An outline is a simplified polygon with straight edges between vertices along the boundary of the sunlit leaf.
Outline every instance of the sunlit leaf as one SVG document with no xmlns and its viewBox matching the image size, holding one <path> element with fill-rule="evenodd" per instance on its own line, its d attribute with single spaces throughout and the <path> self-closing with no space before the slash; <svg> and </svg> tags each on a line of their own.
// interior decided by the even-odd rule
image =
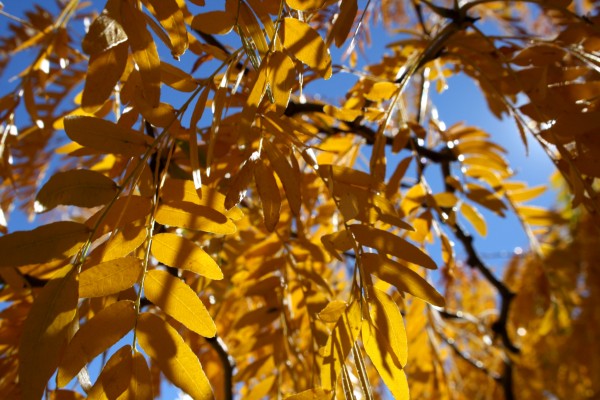
<svg viewBox="0 0 600 400">
<path fill-rule="evenodd" d="M 0 267 L 13 266 L 17 266 L 47 262 L 68 258 L 76 253 L 89 235 L 89 230 L 86 225 L 70 221 L 62 221 L 40 226 L 30 231 L 19 231 L 0 237 Z"/>
<path fill-rule="evenodd" d="M 43 397 L 43 393 L 48 381 L 53 374 L 58 365 L 61 348 L 67 339 L 68 329 L 76 315 L 77 301 L 77 285 L 76 274 L 70 272 L 66 276 L 51 280 L 37 296 L 24 325 L 19 347 L 19 377 L 23 399 L 39 399 Z"/>
<path fill-rule="evenodd" d="M 188 285 L 178 278 L 173 276 L 166 271 L 160 270 L 152 270 L 147 273 L 144 282 L 144 291 L 147 298 L 170 316 L 183 324 L 191 330 L 205 337 L 213 337 L 216 333 L 216 327 L 211 317 L 206 308 L 200 299 Z"/>
<path fill-rule="evenodd" d="M 142 263 L 140 259 L 133 257 L 123 257 L 104 262 L 83 270 L 79 276 L 79 297 L 97 297 L 104 296 L 120 292 L 133 286 L 138 280 L 142 271 Z"/>
<path fill-rule="evenodd" d="M 149 4 L 151 5 L 150 11 L 154 14 L 169 35 L 172 55 L 177 59 L 186 51 L 189 45 L 188 42 L 188 35 L 183 13 L 180 9 L 176 0 L 149 0 Z"/>
<path fill-rule="evenodd" d="M 306 23 L 293 18 L 285 18 L 280 31 L 282 36 L 283 46 L 296 58 L 306 64 L 320 74 L 324 79 L 329 79 L 332 74 L 331 59 L 329 51 L 320 35 Z"/>
<path fill-rule="evenodd" d="M 264 222 L 268 231 L 273 231 L 279 220 L 280 214 L 281 199 L 278 187 L 275 178 L 271 169 L 263 163 L 259 162 L 254 169 L 254 176 L 260 198 L 262 203 Z"/>
<path fill-rule="evenodd" d="M 138 317 L 137 333 L 138 340 L 144 352 L 150 356 L 160 369 L 171 382 L 195 399 L 202 400 L 208 400 L 213 398 L 213 391 L 198 359 L 176 330 L 158 316 L 148 313 L 143 313 Z"/>
<path fill-rule="evenodd" d="M 105 103 L 113 92 L 126 67 L 128 51 L 128 47 L 126 43 L 121 43 L 105 51 L 90 56 L 84 88 L 81 101 L 83 110 L 90 113 L 98 111 Z"/>
<path fill-rule="evenodd" d="M 174 201 L 167 204 L 163 204 L 159 206 L 156 214 L 156 221 L 165 225 L 172 226 L 224 235 L 231 234 L 236 232 L 236 227 L 234 223 L 223 214 L 210 207 L 200 205 L 185 201 Z"/>
<path fill-rule="evenodd" d="M 96 356 L 105 351 L 115 343 L 134 327 L 136 316 L 133 302 L 129 301 L 119 301 L 102 310 L 81 327 L 70 341 L 65 352 L 62 357 L 60 363 L 57 376 L 57 383 L 59 387 L 63 387 L 69 383 L 85 365 L 91 362 Z"/>
<path fill-rule="evenodd" d="M 197 273 L 210 279 L 214 279 L 218 280 L 223 279 L 223 274 L 217 263 L 204 250 L 188 239 L 172 233 L 162 233 L 153 236 L 152 245 L 152 253 L 156 259 L 166 265 L 191 271 Z"/>
<path fill-rule="evenodd" d="M 93 207 L 103 205 L 107 203 L 115 197 L 117 192 L 117 186 L 111 179 L 95 171 L 87 170 L 71 170 L 54 174 L 40 190 L 37 195 L 35 204 L 37 212 L 44 212 L 52 209 L 59 205 L 73 205 L 81 207 Z"/>
</svg>

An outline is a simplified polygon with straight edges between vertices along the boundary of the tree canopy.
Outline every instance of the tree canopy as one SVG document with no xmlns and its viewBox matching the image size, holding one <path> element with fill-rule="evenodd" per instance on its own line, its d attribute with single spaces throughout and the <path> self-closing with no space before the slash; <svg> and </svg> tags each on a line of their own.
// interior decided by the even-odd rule
<svg viewBox="0 0 600 400">
<path fill-rule="evenodd" d="M 600 217 L 600 14 L 599 2 L 590 0 L 367 0 L 224 0 L 109 0 L 104 4 L 72 0 L 33 4 L 22 14 L 0 3 L 0 73 L 2 77 L 0 108 L 0 391 L 6 399 L 160 398 L 166 380 L 194 399 L 382 399 L 591 399 L 600 397 Z M 444 92 L 458 75 L 475 83 L 493 117 L 513 120 L 514 134 L 525 149 L 538 145 L 555 168 L 552 181 L 560 196 L 554 209 L 540 207 L 534 200 L 548 189 L 519 180 L 497 135 L 467 122 L 449 125 L 442 120 L 435 92 Z M 494 217 L 513 217 L 530 242 L 527 250 L 495 265 L 477 248 L 482 236 L 495 237 Z M 36 219 L 36 229 L 22 230 L 14 221 L 20 213 Z M 343 74 L 350 84 L 325 85 Z"/>
</svg>

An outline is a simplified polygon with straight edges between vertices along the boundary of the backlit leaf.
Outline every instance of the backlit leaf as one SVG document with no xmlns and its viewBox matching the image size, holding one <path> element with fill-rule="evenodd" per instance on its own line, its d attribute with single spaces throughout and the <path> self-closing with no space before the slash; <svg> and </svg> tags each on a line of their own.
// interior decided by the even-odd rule
<svg viewBox="0 0 600 400">
<path fill-rule="evenodd" d="M 114 230 L 120 227 L 123 227 L 132 222 L 141 220 L 146 218 L 150 211 L 152 204 L 151 199 L 140 196 L 126 196 L 120 198 L 106 211 L 106 207 L 100 210 L 88 219 L 85 224 L 91 228 L 97 227 L 96 238 Z"/>
<path fill-rule="evenodd" d="M 91 113 L 98 111 L 104 104 L 113 92 L 126 67 L 128 51 L 128 47 L 126 43 L 121 43 L 105 51 L 90 56 L 84 88 L 82 96 L 81 104 L 84 111 Z"/>
<path fill-rule="evenodd" d="M 262 203 L 263 214 L 265 225 L 268 231 L 273 231 L 279 220 L 280 214 L 281 199 L 278 187 L 275 178 L 271 169 L 262 162 L 258 162 L 254 169 L 254 176 L 260 198 Z"/>
<path fill-rule="evenodd" d="M 218 280 L 223 279 L 223 273 L 215 261 L 205 251 L 190 240 L 175 234 L 169 233 L 161 233 L 153 236 L 151 250 L 154 257 L 160 262 L 166 265 L 191 271 L 211 279 Z"/>
<path fill-rule="evenodd" d="M 133 363 L 132 356 L 132 349 L 130 345 L 126 345 L 117 351 L 108 359 L 97 380 L 88 393 L 88 398 L 105 400 L 112 399 L 117 399 L 125 393 L 130 383 Z"/>
<path fill-rule="evenodd" d="M 234 223 L 223 214 L 209 207 L 184 201 L 174 201 L 167 204 L 163 204 L 159 205 L 156 215 L 156 221 L 164 225 L 172 226 L 224 235 L 231 234 L 236 232 L 236 227 Z"/>
<path fill-rule="evenodd" d="M 321 7 L 325 0 L 285 0 L 288 6 L 296 10 L 303 11 L 314 10 Z"/>
<path fill-rule="evenodd" d="M 461 214 L 466 218 L 482 237 L 487 235 L 487 226 L 485 220 L 481 214 L 473 207 L 467 203 L 462 203 L 460 209 Z"/>
<path fill-rule="evenodd" d="M 168 34 L 170 39 L 172 55 L 177 59 L 186 51 L 189 45 L 188 40 L 188 35 L 183 13 L 180 9 L 176 0 L 149 0 L 150 8 L 149 6 L 150 11 L 154 14 Z"/>
<path fill-rule="evenodd" d="M 150 356 L 154 362 L 171 382 L 193 398 L 199 400 L 209 400 L 213 398 L 212 389 L 208 380 L 197 357 L 183 340 L 177 331 L 166 322 L 156 315 L 148 313 L 142 313 L 139 317 L 137 327 L 137 334 L 138 340 L 144 352 Z"/>
<path fill-rule="evenodd" d="M 105 351 L 119 340 L 134 327 L 136 314 L 133 301 L 119 301 L 102 310 L 83 325 L 79 329 L 69 343 L 66 350 L 61 359 L 57 376 L 57 383 L 59 387 L 63 387 L 69 383 L 73 377 L 75 377 L 84 366 L 92 361 L 96 356 Z"/>
<path fill-rule="evenodd" d="M 108 13 L 103 13 L 96 18 L 90 25 L 86 34 L 82 42 L 82 47 L 83 51 L 93 57 L 94 56 L 111 49 L 127 41 L 127 36 L 121 24 Z"/>
<path fill-rule="evenodd" d="M 79 297 L 98 297 L 118 293 L 133 286 L 137 282 L 142 271 L 142 263 L 140 259 L 133 257 L 123 257 L 104 262 L 93 266 L 82 271 L 79 276 Z"/>
<path fill-rule="evenodd" d="M 130 157 L 135 157 L 140 155 L 145 152 L 150 138 L 142 134 L 115 124 L 109 121 L 100 118 L 85 116 L 73 116 L 65 118 L 64 123 L 66 133 L 69 138 L 83 146 L 88 147 L 103 153 L 115 154 L 119 154 Z"/>
<path fill-rule="evenodd" d="M 72 271 L 65 276 L 49 281 L 37 296 L 25 322 L 19 346 L 19 378 L 23 399 L 41 399 L 47 383 L 58 365 L 61 348 L 67 339 L 68 328 L 76 314 L 77 300 L 77 285 L 76 274 Z"/>
<path fill-rule="evenodd" d="M 144 282 L 144 291 L 147 298 L 170 316 L 184 325 L 191 330 L 205 337 L 214 337 L 216 333 L 216 327 L 211 317 L 206 308 L 200 299 L 196 294 L 185 282 L 163 270 L 152 270 L 147 273 Z"/>
<path fill-rule="evenodd" d="M 179 91 L 186 92 L 192 92 L 196 89 L 198 85 L 191 75 L 176 67 L 172 65 L 165 62 L 161 61 L 160 65 L 161 73 L 161 81 L 173 88 Z"/>
<path fill-rule="evenodd" d="M 360 244 L 366 246 L 376 249 L 381 253 L 389 254 L 412 263 L 431 269 L 436 269 L 437 267 L 434 261 L 424 252 L 407 241 L 389 232 L 377 229 L 364 225 L 351 225 L 350 230 Z"/>
<path fill-rule="evenodd" d="M 225 34 L 232 30 L 233 27 L 236 20 L 235 15 L 231 15 L 229 12 L 223 11 L 211 11 L 197 15 L 192 19 L 191 26 L 192 28 L 208 34 Z"/>
<path fill-rule="evenodd" d="M 330 400 L 333 398 L 333 394 L 330 390 L 326 390 L 321 388 L 312 388 L 314 389 L 309 389 L 296 394 L 285 397 L 285 400 Z"/>
<path fill-rule="evenodd" d="M 346 309 L 347 303 L 341 300 L 334 300 L 329 302 L 325 308 L 319 312 L 319 318 L 326 322 L 337 322 L 337 321 Z"/>
<path fill-rule="evenodd" d="M 40 190 L 37 195 L 35 206 L 37 212 L 44 212 L 54 208 L 59 205 L 72 205 L 82 207 L 93 207 L 103 205 L 107 203 L 115 197 L 117 192 L 117 186 L 111 179 L 100 173 L 94 171 L 81 169 L 83 170 L 71 170 L 54 174 Z"/>
<path fill-rule="evenodd" d="M 298 181 L 300 178 L 294 171 L 292 167 L 288 162 L 284 155 L 272 144 L 267 139 L 263 143 L 264 150 L 271 163 L 271 165 L 282 183 L 289 204 L 292 211 L 295 215 L 299 215 L 301 206 L 301 193 Z"/>
<path fill-rule="evenodd" d="M 362 264 L 368 272 L 389 283 L 396 287 L 399 291 L 408 293 L 436 306 L 443 306 L 445 303 L 443 296 L 436 291 L 425 279 L 409 268 L 398 263 L 382 255 L 373 253 L 363 253 L 361 257 Z"/>
<path fill-rule="evenodd" d="M 136 351 L 133 355 L 132 375 L 128 391 L 130 398 L 142 400 L 150 400 L 154 398 L 153 393 L 150 370 L 149 369 L 146 360 L 142 354 Z"/>
<path fill-rule="evenodd" d="M 30 231 L 19 231 L 0 237 L 0 267 L 15 266 L 48 262 L 56 260 L 65 259 L 75 254 L 87 239 L 89 235 L 89 230 L 86 225 L 70 221 L 62 221 L 43 225 Z"/>
<path fill-rule="evenodd" d="M 293 18 L 285 18 L 280 31 L 283 39 L 283 46 L 296 58 L 306 64 L 320 74 L 323 78 L 328 79 L 331 77 L 332 73 L 331 59 L 329 51 L 319 33 L 312 28 L 306 23 Z"/>
<path fill-rule="evenodd" d="M 357 0 L 343 0 L 340 7 L 340 11 L 335 20 L 328 39 L 329 44 L 331 41 L 331 37 L 333 37 L 336 47 L 341 47 L 346 40 L 352 28 L 358 9 Z"/>
<path fill-rule="evenodd" d="M 156 45 L 151 35 L 146 28 L 145 18 L 142 12 L 127 1 L 121 3 L 122 25 L 128 37 L 128 41 L 135 61 L 139 69 L 142 82 L 144 96 L 151 106 L 158 106 L 160 99 L 160 59 Z"/>
</svg>

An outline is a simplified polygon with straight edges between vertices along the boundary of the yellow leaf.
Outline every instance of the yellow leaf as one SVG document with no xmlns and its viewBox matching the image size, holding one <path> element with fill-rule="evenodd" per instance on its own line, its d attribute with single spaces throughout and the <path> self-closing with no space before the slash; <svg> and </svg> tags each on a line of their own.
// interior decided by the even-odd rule
<svg viewBox="0 0 600 400">
<path fill-rule="evenodd" d="M 125 196 L 118 199 L 110 208 L 104 217 L 103 216 L 106 207 L 100 210 L 88 219 L 85 224 L 89 227 L 92 228 L 99 224 L 95 237 L 96 238 L 134 221 L 145 219 L 150 212 L 152 205 L 151 200 L 145 197 L 137 196 Z"/>
<path fill-rule="evenodd" d="M 82 42 L 82 47 L 83 51 L 93 57 L 94 56 L 111 49 L 127 41 L 127 36 L 121 24 L 108 13 L 105 12 L 97 17 L 90 25 L 86 34 Z"/>
<path fill-rule="evenodd" d="M 247 99 L 240 118 L 240 122 L 241 126 L 249 128 L 253 122 L 257 111 L 267 89 L 267 63 L 264 59 L 261 65 L 257 72 L 257 76 L 254 82 Z"/>
<path fill-rule="evenodd" d="M 174 58 L 178 59 L 187 49 L 189 45 L 188 38 L 188 34 L 184 19 L 183 13 L 175 0 L 149 0 L 149 9 L 156 17 L 169 35 L 171 46 L 171 52 Z"/>
<path fill-rule="evenodd" d="M 174 89 L 184 92 L 193 92 L 198 86 L 198 85 L 192 76 L 180 69 L 170 64 L 161 61 L 160 65 L 161 73 L 161 80 L 166 84 Z"/>
<path fill-rule="evenodd" d="M 135 326 L 136 313 L 133 302 L 127 300 L 114 303 L 99 312 L 85 324 L 81 326 L 70 341 L 62 358 L 59 367 L 57 377 L 57 383 L 58 387 L 63 387 L 69 383 L 73 377 L 75 377 L 84 366 L 89 363 L 98 355 L 106 350 L 113 345 Z"/>
<path fill-rule="evenodd" d="M 322 164 L 319 169 L 329 172 L 334 180 L 351 185 L 369 188 L 376 184 L 372 177 L 367 173 L 350 168 L 336 165 Z"/>
<path fill-rule="evenodd" d="M 140 259 L 133 257 L 123 257 L 101 263 L 93 266 L 81 272 L 79 276 L 79 297 L 100 297 L 120 292 L 133 286 L 138 280 L 142 271 L 142 263 Z"/>
<path fill-rule="evenodd" d="M 262 162 L 258 162 L 254 169 L 254 175 L 259 195 L 261 200 L 265 225 L 268 231 L 272 232 L 275 228 L 279 220 L 280 214 L 281 199 L 278 187 L 275 178 L 271 169 Z"/>
<path fill-rule="evenodd" d="M 269 55 L 267 63 L 267 77 L 275 103 L 277 113 L 281 115 L 287 108 L 291 92 L 296 79 L 295 78 L 295 66 L 293 61 L 285 54 L 283 52 L 275 51 Z"/>
<path fill-rule="evenodd" d="M 147 100 L 139 87 L 134 92 L 134 102 L 136 107 L 145 119 L 153 125 L 164 128 L 170 127 L 175 121 L 177 115 L 173 106 L 167 103 L 159 102 L 156 106 L 152 106 Z"/>
<path fill-rule="evenodd" d="M 439 207 L 450 208 L 454 207 L 458 201 L 458 198 L 453 193 L 447 192 L 440 192 L 442 193 L 438 193 L 433 196 L 435 200 L 436 203 Z"/>
<path fill-rule="evenodd" d="M 66 390 L 54 390 L 49 393 L 49 400 L 84 400 L 85 398 L 79 393 L 74 391 Z"/>
<path fill-rule="evenodd" d="M 158 106 L 160 99 L 160 58 L 156 46 L 151 35 L 146 28 L 146 24 L 144 14 L 138 9 L 133 6 L 129 1 L 121 2 L 122 25 L 129 39 L 128 41 L 135 61 L 138 67 L 141 77 L 144 96 L 151 106 Z"/>
<path fill-rule="evenodd" d="M 370 310 L 373 323 L 378 332 L 377 337 L 378 346 L 385 346 L 387 351 L 389 352 L 398 360 L 401 367 L 406 365 L 408 357 L 407 349 L 408 345 L 406 333 L 401 313 L 393 299 L 386 293 L 373 286 L 374 299 L 372 298 L 372 306 Z"/>
<path fill-rule="evenodd" d="M 197 357 L 183 340 L 177 331 L 166 322 L 156 315 L 148 313 L 142 313 L 139 317 L 137 327 L 137 334 L 138 340 L 145 353 L 150 356 L 166 377 L 176 386 L 196 400 L 209 400 L 213 398 L 212 389 L 208 380 Z"/>
<path fill-rule="evenodd" d="M 277 377 L 274 373 L 272 375 L 260 380 L 252 388 L 244 398 L 246 400 L 257 400 L 265 398 L 267 396 L 272 398 L 274 395 L 268 396 L 270 392 L 273 387 Z"/>
<path fill-rule="evenodd" d="M 91 148 L 102 153 L 115 154 L 119 154 L 130 157 L 135 157 L 144 153 L 151 138 L 138 132 L 115 124 L 109 121 L 99 118 L 87 116 L 72 116 L 64 119 L 65 132 L 69 138 L 83 146 Z"/>
<path fill-rule="evenodd" d="M 346 309 L 347 303 L 341 300 L 334 300 L 329 302 L 326 307 L 318 313 L 319 318 L 325 322 L 337 322 L 340 317 Z"/>
<path fill-rule="evenodd" d="M 402 367 L 389 351 L 383 347 L 379 341 L 381 338 L 376 335 L 380 332 L 366 320 L 363 323 L 362 335 L 365 350 L 371 361 L 384 382 L 396 400 L 409 400 L 409 388 L 405 373 Z"/>
<path fill-rule="evenodd" d="M 65 259 L 75 254 L 87 239 L 89 235 L 89 230 L 85 225 L 70 221 L 61 221 L 42 226 L 30 231 L 19 231 L 0 237 L 0 267 L 13 266 L 18 266 L 30 264 L 35 264 Z"/>
<path fill-rule="evenodd" d="M 108 240 L 97 247 L 88 255 L 86 262 L 90 265 L 98 264 L 98 263 L 112 260 L 126 256 L 138 249 L 145 242 L 147 231 L 145 225 L 137 223 L 131 223 L 126 225 L 115 234 Z"/>
<path fill-rule="evenodd" d="M 323 108 L 324 113 L 342 121 L 352 122 L 358 118 L 363 114 L 361 110 L 342 108 L 341 109 L 331 105 L 325 105 Z"/>
<path fill-rule="evenodd" d="M 210 279 L 217 280 L 223 279 L 223 274 L 217 263 L 201 248 L 190 240 L 175 234 L 169 233 L 161 233 L 153 236 L 151 250 L 154 257 L 160 262 L 166 265 L 191 271 Z"/>
<path fill-rule="evenodd" d="M 239 2 L 238 17 L 237 21 L 242 31 L 242 35 L 246 38 L 251 38 L 254 45 L 260 54 L 263 55 L 267 53 L 269 49 L 264 33 L 256 18 L 254 13 L 246 3 L 247 2 Z M 253 54 L 248 54 L 251 58 Z M 253 53 L 253 50 L 249 49 Z"/>
<path fill-rule="evenodd" d="M 343 315 L 338 321 L 335 326 L 325 345 L 319 351 L 320 356 L 322 357 L 320 374 L 322 387 L 326 390 L 335 390 L 337 379 L 341 371 L 341 367 L 358 337 L 361 329 L 361 311 L 357 301 L 351 304 Z"/>
<path fill-rule="evenodd" d="M 224 11 L 210 11 L 208 12 L 196 15 L 192 20 L 191 25 L 192 28 L 201 32 L 209 34 L 226 34 L 231 31 L 236 21 L 236 17 L 228 12 Z"/>
<path fill-rule="evenodd" d="M 228 189 L 225 200 L 224 205 L 226 209 L 230 209 L 242 201 L 246 194 L 249 183 L 253 175 L 253 171 L 256 163 L 252 156 L 250 159 L 244 162 L 241 167 L 232 180 Z"/>
<path fill-rule="evenodd" d="M 536 206 L 520 206 L 516 208 L 517 213 L 528 223 L 533 225 L 542 226 L 549 226 L 561 224 L 566 221 L 557 213 L 551 210 Z"/>
<path fill-rule="evenodd" d="M 225 235 L 235 233 L 237 228 L 234 223 L 223 214 L 209 207 L 184 201 L 173 201 L 168 204 L 160 204 L 155 217 L 157 222 L 164 225 L 179 227 L 187 229 Z"/>
<path fill-rule="evenodd" d="M 340 7 L 340 11 L 335 20 L 328 38 L 328 43 L 331 43 L 331 38 L 335 39 L 335 44 L 337 48 L 341 47 L 347 38 L 353 25 L 358 9 L 357 0 L 343 0 Z"/>
<path fill-rule="evenodd" d="M 167 204 L 172 201 L 178 201 L 191 202 L 195 204 L 211 208 L 223 214 L 233 220 L 239 220 L 244 217 L 242 211 L 236 207 L 229 209 L 225 209 L 225 196 L 214 189 L 204 185 L 200 190 L 201 198 L 192 181 L 179 179 L 167 178 L 161 190 Z"/>
<path fill-rule="evenodd" d="M 507 194 L 510 199 L 515 202 L 525 202 L 535 198 L 543 194 L 546 190 L 546 186 L 541 185 L 535 187 L 529 188 L 525 188 L 517 190 L 510 190 Z"/>
<path fill-rule="evenodd" d="M 89 399 L 107 400 L 110 399 L 120 399 L 121 395 L 125 393 L 131 381 L 132 367 L 133 362 L 132 357 L 132 350 L 131 346 L 127 345 L 117 351 L 111 356 L 102 370 L 97 380 L 87 394 Z"/>
<path fill-rule="evenodd" d="M 285 0 L 288 6 L 296 10 L 303 11 L 314 10 L 320 8 L 324 4 L 325 0 Z"/>
<path fill-rule="evenodd" d="M 369 100 L 376 102 L 382 102 L 380 101 L 390 100 L 391 98 L 399 89 L 397 85 L 393 83 L 389 82 L 376 82 L 369 91 L 368 93 L 365 93 L 364 97 Z"/>
<path fill-rule="evenodd" d="M 296 394 L 285 397 L 285 400 L 331 400 L 333 397 L 333 391 L 327 390 L 320 388 L 312 388 L 314 389 L 309 389 Z"/>
<path fill-rule="evenodd" d="M 482 237 L 487 235 L 487 226 L 485 220 L 481 214 L 477 210 L 477 209 L 471 206 L 467 203 L 462 202 L 460 209 L 461 214 L 466 218 Z"/>
<path fill-rule="evenodd" d="M 68 328 L 76 314 L 77 300 L 77 284 L 76 275 L 72 271 L 65 276 L 49 281 L 38 295 L 25 321 L 19 347 L 19 378 L 23 399 L 41 399 L 48 380 L 53 374 L 58 365 L 61 348 L 67 339 Z M 8 253 L 2 252 L 3 256 Z"/>
<path fill-rule="evenodd" d="M 144 282 L 144 291 L 146 296 L 151 302 L 159 307 L 170 316 L 184 325 L 191 330 L 205 337 L 214 337 L 216 333 L 216 327 L 211 317 L 203 303 L 193 290 L 184 282 L 163 270 L 152 270 L 147 273 Z"/>
<path fill-rule="evenodd" d="M 350 249 L 354 246 L 354 241 L 352 237 L 348 234 L 348 231 L 345 230 L 321 236 L 321 241 L 325 249 L 333 256 L 339 260 L 344 262 L 344 258 L 338 252 L 344 252 Z"/>
<path fill-rule="evenodd" d="M 93 207 L 103 205 L 107 203 L 114 198 L 117 192 L 117 186 L 111 179 L 98 172 L 83 169 L 81 170 L 71 170 L 54 174 L 44 186 L 42 187 L 37 195 L 34 207 L 37 212 L 44 212 L 54 208 L 59 205 L 72 205 L 80 207 Z"/>
<path fill-rule="evenodd" d="M 389 232 L 364 225 L 351 225 L 349 228 L 354 237 L 361 245 L 373 248 L 377 250 L 381 253 L 390 254 L 406 261 L 431 269 L 436 269 L 437 267 L 434 261 L 424 252 L 404 239 Z"/>
<path fill-rule="evenodd" d="M 332 72 L 331 57 L 328 49 L 320 35 L 306 23 L 293 18 L 285 18 L 280 31 L 282 38 L 283 46 L 296 58 L 307 65 L 320 74 L 323 78 L 328 79 L 332 76 Z"/>
<path fill-rule="evenodd" d="M 132 376 L 128 390 L 129 398 L 132 398 L 136 400 L 151 400 L 154 398 L 153 393 L 150 370 L 149 369 L 146 360 L 142 354 L 136 351 L 133 355 Z"/>
<path fill-rule="evenodd" d="M 383 255 L 372 253 L 365 253 L 361 255 L 361 261 L 366 271 L 391 284 L 396 287 L 399 291 L 408 293 L 425 301 L 433 305 L 440 306 L 444 306 L 445 302 L 443 296 L 436 291 L 425 279 L 409 268 L 391 260 Z"/>
<path fill-rule="evenodd" d="M 301 192 L 299 183 L 300 177 L 296 173 L 283 154 L 268 140 L 263 140 L 263 148 L 266 154 L 269 159 L 274 170 L 277 174 L 282 183 L 290 208 L 294 214 L 298 216 L 300 214 L 301 202 Z"/>
<path fill-rule="evenodd" d="M 81 101 L 81 105 L 84 111 L 89 113 L 93 113 L 99 110 L 110 96 L 115 88 L 125 69 L 127 61 L 128 51 L 128 47 L 126 43 L 122 43 L 105 51 L 90 56 L 84 88 Z"/>
</svg>

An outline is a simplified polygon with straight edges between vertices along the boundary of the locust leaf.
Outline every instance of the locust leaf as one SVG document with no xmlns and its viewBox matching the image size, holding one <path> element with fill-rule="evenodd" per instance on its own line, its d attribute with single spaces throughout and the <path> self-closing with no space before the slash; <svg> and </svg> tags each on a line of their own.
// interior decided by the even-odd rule
<svg viewBox="0 0 600 400">
<path fill-rule="evenodd" d="M 321 75 L 324 79 L 329 79 L 332 74 L 331 56 L 325 43 L 317 31 L 312 28 L 306 23 L 293 18 L 285 18 L 281 30 L 283 45 L 293 56 L 310 67 Z"/>
<path fill-rule="evenodd" d="M 104 400 L 120 398 L 126 392 L 131 380 L 132 369 L 133 365 L 132 354 L 132 349 L 130 345 L 125 345 L 114 353 L 108 360 L 104 366 L 97 380 L 87 394 L 89 399 L 100 399 Z"/>
<path fill-rule="evenodd" d="M 140 155 L 145 152 L 150 138 L 142 134 L 118 125 L 106 120 L 99 118 L 87 116 L 71 116 L 64 119 L 65 132 L 69 138 L 83 146 L 96 150 L 102 153 L 113 154 L 118 154 L 130 157 L 135 157 Z"/>
<path fill-rule="evenodd" d="M 158 208 L 156 215 L 156 221 L 164 225 L 179 227 L 187 229 L 225 235 L 231 234 L 236 232 L 236 227 L 234 223 L 223 214 L 209 207 L 184 201 L 173 201 L 168 204 L 161 204 Z"/>
<path fill-rule="evenodd" d="M 460 212 L 465 218 L 477 231 L 481 236 L 487 236 L 487 226 L 485 220 L 478 210 L 472 206 L 467 203 L 463 202 L 460 207 Z"/>
<path fill-rule="evenodd" d="M 36 201 L 34 206 L 37 212 L 44 212 L 52 209 L 59 205 L 72 205 L 82 207 L 93 207 L 103 205 L 107 203 L 115 197 L 117 193 L 117 186 L 112 180 L 101 173 L 89 170 L 71 170 L 54 174 L 45 185 L 41 188 L 36 197 Z"/>
<path fill-rule="evenodd" d="M 102 107 L 113 92 L 126 67 L 128 52 L 128 47 L 126 43 L 121 43 L 105 51 L 90 56 L 84 88 L 81 101 L 82 109 L 89 113 L 93 113 L 97 111 Z"/>
<path fill-rule="evenodd" d="M 43 225 L 30 231 L 19 231 L 0 237 L 0 267 L 14 266 L 20 266 L 30 264 L 35 264 L 65 259 L 75 254 L 79 249 L 89 235 L 89 229 L 84 225 L 76 222 L 68 221 L 62 221 Z"/>
<path fill-rule="evenodd" d="M 312 388 L 314 389 L 309 389 L 296 394 L 285 397 L 285 400 L 331 400 L 334 394 L 332 391 L 321 388 Z"/>
<path fill-rule="evenodd" d="M 78 296 L 76 274 L 72 271 L 65 276 L 52 280 L 46 284 L 36 298 L 24 324 L 19 347 L 19 378 L 23 399 L 41 399 L 47 383 L 57 367 L 61 349 L 67 339 L 68 329 L 76 314 L 77 300 Z"/>
<path fill-rule="evenodd" d="M 381 253 L 390 254 L 406 261 L 431 269 L 436 269 L 437 267 L 434 261 L 424 252 L 407 241 L 389 232 L 363 225 L 351 225 L 350 230 L 357 240 L 361 245 L 373 248 L 377 250 Z"/>
<path fill-rule="evenodd" d="M 142 261 L 134 257 L 125 257 L 115 259 L 98 264 L 86 269 L 80 273 L 79 280 L 79 297 L 100 297 L 120 292 L 133 286 L 138 280 L 142 271 Z"/>
<path fill-rule="evenodd" d="M 122 25 L 128 37 L 128 42 L 132 51 L 133 57 L 139 69 L 142 82 L 144 96 L 151 106 L 158 106 L 160 99 L 160 59 L 156 45 L 151 35 L 146 28 L 145 18 L 143 13 L 129 2 L 121 2 Z"/>
<path fill-rule="evenodd" d="M 217 263 L 201 248 L 190 240 L 175 234 L 169 233 L 161 233 L 153 236 L 151 251 L 154 257 L 160 262 L 166 265 L 191 271 L 210 279 L 217 280 L 223 279 L 223 274 Z"/>
<path fill-rule="evenodd" d="M 169 36 L 171 45 L 171 53 L 177 60 L 186 51 L 189 45 L 188 34 L 183 13 L 180 9 L 176 0 L 149 0 L 150 10 L 156 17 L 167 32 Z"/>
<path fill-rule="evenodd" d="M 444 306 L 445 302 L 443 296 L 434 289 L 425 279 L 409 268 L 389 259 L 384 255 L 372 253 L 366 253 L 361 255 L 361 260 L 363 265 L 368 272 L 389 283 L 396 287 L 399 291 L 409 293 L 433 305 L 440 306 Z"/>
<path fill-rule="evenodd" d="M 133 301 L 119 301 L 102 310 L 92 318 L 85 324 L 81 326 L 69 343 L 60 363 L 57 376 L 57 385 L 62 388 L 71 381 L 85 365 L 91 362 L 96 356 L 105 351 L 119 340 L 134 327 L 136 314 Z"/>
<path fill-rule="evenodd" d="M 263 143 L 264 150 L 275 172 L 278 176 L 282 184 L 291 209 L 296 216 L 300 215 L 301 203 L 301 192 L 299 183 L 300 176 L 298 176 L 283 154 L 272 144 L 267 139 Z"/>
<path fill-rule="evenodd" d="M 90 25 L 86 34 L 82 42 L 82 47 L 83 51 L 93 57 L 94 56 L 107 51 L 127 41 L 127 35 L 121 24 L 108 13 L 103 13 L 96 18 Z"/>
<path fill-rule="evenodd" d="M 171 382 L 193 398 L 199 400 L 209 400 L 213 398 L 212 389 L 198 359 L 176 330 L 165 321 L 156 315 L 148 313 L 143 313 L 138 317 L 137 332 L 138 341 L 145 353 L 151 357 L 154 362 Z"/>
<path fill-rule="evenodd" d="M 271 169 L 262 162 L 258 162 L 254 169 L 254 176 L 260 198 L 262 203 L 264 222 L 268 231 L 272 232 L 275 228 L 279 220 L 280 215 L 281 199 L 278 187 L 275 178 Z"/>
<path fill-rule="evenodd" d="M 203 303 L 192 289 L 188 285 L 178 278 L 162 270 L 152 270 L 147 273 L 144 282 L 144 289 L 146 297 L 170 316 L 184 325 L 191 330 L 205 337 L 214 337 L 216 333 L 216 327 L 211 317 Z"/>
</svg>

